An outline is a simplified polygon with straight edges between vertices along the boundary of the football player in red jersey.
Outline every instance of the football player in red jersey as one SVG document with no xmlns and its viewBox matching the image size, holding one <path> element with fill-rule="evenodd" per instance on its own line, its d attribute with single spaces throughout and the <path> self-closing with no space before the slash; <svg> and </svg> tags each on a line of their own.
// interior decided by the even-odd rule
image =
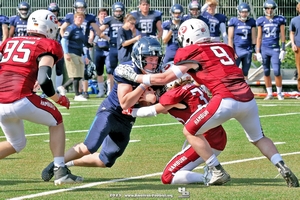
<svg viewBox="0 0 300 200">
<path fill-rule="evenodd" d="M 0 159 L 4 158 L 14 153 L 20 152 L 26 145 L 26 139 L 24 129 L 23 120 L 41 124 L 49 127 L 50 137 L 50 148 L 53 155 L 56 168 L 54 172 L 55 178 L 55 185 L 69 183 L 82 182 L 82 178 L 74 175 L 66 168 L 64 160 L 65 140 L 65 133 L 62 115 L 53 103 L 36 95 L 33 91 L 34 86 L 37 81 L 44 93 L 56 103 L 69 109 L 70 103 L 67 97 L 56 93 L 51 80 L 51 71 L 53 66 L 63 55 L 62 49 L 59 43 L 55 40 L 58 28 L 56 16 L 52 12 L 45 10 L 37 10 L 31 14 L 28 20 L 27 31 L 30 36 L 15 37 L 5 40 L 0 47 L 0 51 L 2 56 L 0 67 L 0 125 L 7 140 L 0 142 Z"/>
<path fill-rule="evenodd" d="M 183 132 L 188 141 L 195 150 L 205 161 L 212 173 L 212 177 L 207 185 L 222 185 L 230 180 L 230 175 L 225 171 L 212 151 L 207 141 L 203 135 L 206 131 L 234 118 L 242 125 L 249 141 L 255 145 L 261 152 L 265 156 L 276 166 L 287 183 L 288 187 L 299 187 L 299 183 L 297 178 L 285 164 L 277 149 L 272 141 L 264 135 L 260 122 L 257 105 L 252 92 L 245 80 L 241 69 L 237 67 L 235 63 L 234 50 L 229 46 L 223 43 L 210 43 L 210 37 L 209 28 L 203 21 L 196 19 L 190 19 L 181 24 L 178 33 L 178 39 L 183 48 L 179 48 L 176 53 L 174 60 L 175 66 L 163 73 L 142 75 L 134 73 L 130 68 L 121 66 L 115 69 L 115 73 L 130 80 L 148 85 L 164 85 L 182 76 L 186 73 L 190 74 L 196 82 L 205 86 L 211 91 L 212 97 L 208 105 L 194 114 L 185 125 Z"/>
<path fill-rule="evenodd" d="M 168 113 L 184 125 L 194 113 L 206 106 L 210 99 L 204 90 L 196 84 L 194 84 L 190 75 L 186 74 L 179 79 L 168 84 L 159 93 L 159 103 L 148 107 L 135 108 L 129 109 L 125 113 L 133 116 L 134 117 L 147 117 L 154 116 L 159 113 Z M 210 177 L 208 173 L 203 174 L 191 171 L 204 162 L 204 161 L 195 151 L 190 145 L 185 147 L 168 162 L 162 174 L 161 179 L 164 184 L 177 184 L 204 183 L 206 184 Z M 226 133 L 222 126 L 220 125 L 209 130 L 203 134 L 210 145 L 215 155 L 219 155 L 225 148 L 227 140 Z M 164 66 L 172 65 L 171 61 Z M 149 94 L 144 94 L 147 95 L 151 95 L 152 91 L 149 91 Z M 146 99 L 151 99 L 149 96 Z"/>
</svg>

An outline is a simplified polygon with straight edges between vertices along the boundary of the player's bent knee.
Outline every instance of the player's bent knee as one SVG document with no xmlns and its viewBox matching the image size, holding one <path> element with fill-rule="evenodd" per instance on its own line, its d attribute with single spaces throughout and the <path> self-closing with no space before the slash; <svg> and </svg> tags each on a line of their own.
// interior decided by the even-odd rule
<svg viewBox="0 0 300 200">
<path fill-rule="evenodd" d="M 173 177 L 174 177 L 171 172 L 166 172 L 164 171 L 161 177 L 161 180 L 163 184 L 171 184 L 172 182 Z"/>
<path fill-rule="evenodd" d="M 21 140 L 13 143 L 11 144 L 16 151 L 18 153 L 25 148 L 25 147 L 27 143 L 27 139 L 25 138 Z"/>
</svg>

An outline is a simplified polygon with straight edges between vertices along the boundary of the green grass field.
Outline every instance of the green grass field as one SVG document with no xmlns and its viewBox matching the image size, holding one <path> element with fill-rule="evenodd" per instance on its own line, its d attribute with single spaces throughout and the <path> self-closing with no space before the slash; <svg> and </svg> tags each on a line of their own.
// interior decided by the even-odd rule
<svg viewBox="0 0 300 200">
<path fill-rule="evenodd" d="M 96 168 L 74 167 L 70 168 L 74 174 L 83 176 L 85 180 L 82 184 L 54 186 L 53 182 L 44 182 L 40 177 L 41 171 L 52 159 L 48 143 L 49 137 L 47 127 L 25 122 L 27 140 L 27 146 L 21 153 L 13 155 L 0 161 L 0 199 L 65 199 L 70 200 L 89 199 L 179 199 L 182 194 L 178 192 L 178 187 L 184 187 L 189 194 L 189 199 L 273 199 L 299 199 L 300 188 L 287 188 L 285 182 L 278 173 L 276 168 L 251 144 L 247 140 L 241 127 L 235 120 L 230 120 L 223 125 L 228 135 L 228 141 L 226 149 L 218 158 L 233 179 L 224 186 L 215 186 L 207 187 L 201 184 L 181 185 L 163 185 L 160 180 L 160 175 L 166 164 L 181 149 L 184 139 L 182 132 L 182 125 L 168 115 L 160 115 L 152 118 L 138 118 L 131 134 L 131 140 L 123 156 L 119 158 L 113 168 Z M 299 143 L 300 139 L 300 133 L 298 125 L 300 120 L 300 101 L 293 99 L 265 101 L 257 99 L 264 133 L 274 141 L 285 161 L 295 174 L 300 177 L 299 159 L 300 155 Z M 72 102 L 70 110 L 59 107 L 63 114 L 67 136 L 66 145 L 67 149 L 75 144 L 83 141 L 100 103 L 103 99 L 98 99 L 93 95 L 88 102 Z M 6 140 L 0 129 L 0 141 Z M 194 171 L 203 172 L 202 165 Z"/>
</svg>

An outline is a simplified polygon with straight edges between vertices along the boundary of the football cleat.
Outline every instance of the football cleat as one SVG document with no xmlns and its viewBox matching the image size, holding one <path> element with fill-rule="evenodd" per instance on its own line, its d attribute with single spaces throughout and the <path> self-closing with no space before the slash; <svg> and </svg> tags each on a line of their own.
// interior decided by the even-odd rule
<svg viewBox="0 0 300 200">
<path fill-rule="evenodd" d="M 42 172 L 41 176 L 43 180 L 48 182 L 49 181 L 51 180 L 54 175 L 54 162 L 51 162 Z"/>
<path fill-rule="evenodd" d="M 278 169 L 278 170 L 282 176 L 285 180 L 287 184 L 288 187 L 299 187 L 299 183 L 298 179 L 290 169 L 285 165 L 283 161 L 281 161 L 277 163 L 276 166 Z"/>
<path fill-rule="evenodd" d="M 54 183 L 55 185 L 70 184 L 75 183 L 79 183 L 83 182 L 83 178 L 82 177 L 71 174 L 71 171 L 65 166 L 63 167 L 55 167 L 54 170 L 54 174 L 55 178 Z"/>
<path fill-rule="evenodd" d="M 231 180 L 230 175 L 225 171 L 221 165 L 220 163 L 219 165 L 215 166 L 209 167 L 209 173 L 213 174 L 210 180 L 207 184 L 207 186 L 212 185 L 222 185 L 226 183 Z"/>
</svg>

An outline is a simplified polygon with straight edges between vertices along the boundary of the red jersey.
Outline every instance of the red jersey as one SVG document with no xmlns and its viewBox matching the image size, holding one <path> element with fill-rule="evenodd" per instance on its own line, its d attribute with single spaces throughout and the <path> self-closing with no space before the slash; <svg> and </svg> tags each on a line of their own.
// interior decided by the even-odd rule
<svg viewBox="0 0 300 200">
<path fill-rule="evenodd" d="M 246 102 L 251 100 L 255 97 L 250 88 L 244 79 L 243 71 L 235 64 L 234 50 L 229 46 L 223 43 L 203 43 L 201 44 L 195 44 L 187 46 L 183 48 L 179 48 L 176 53 L 174 60 L 174 65 L 180 65 L 186 63 L 191 62 L 199 64 L 199 68 L 195 70 L 189 70 L 188 72 L 193 78 L 197 83 L 205 85 L 210 91 L 214 95 L 219 95 L 223 98 L 232 98 L 238 101 Z"/>
<path fill-rule="evenodd" d="M 61 45 L 56 41 L 51 39 L 34 37 L 28 37 L 16 37 L 10 38 L 4 41 L 0 47 L 0 51 L 3 55 L 2 59 L 0 63 L 0 103 L 10 103 L 23 98 L 32 94 L 34 85 L 37 79 L 39 57 L 46 55 L 50 55 L 54 57 L 55 63 L 63 57 L 63 53 Z"/>
<path fill-rule="evenodd" d="M 168 112 L 180 122 L 184 125 L 188 120 L 196 111 L 201 109 L 202 106 L 207 104 L 210 99 L 204 91 L 200 87 L 193 84 L 186 84 L 188 85 L 183 85 L 172 89 L 163 94 L 159 99 L 159 103 L 163 105 L 163 106 L 172 105 L 179 103 L 183 104 L 187 107 L 185 109 L 171 108 Z M 219 150 L 224 150 L 227 140 L 226 133 L 222 126 L 220 125 L 212 129 L 211 129 L 203 134 L 206 139 L 212 148 Z"/>
</svg>

